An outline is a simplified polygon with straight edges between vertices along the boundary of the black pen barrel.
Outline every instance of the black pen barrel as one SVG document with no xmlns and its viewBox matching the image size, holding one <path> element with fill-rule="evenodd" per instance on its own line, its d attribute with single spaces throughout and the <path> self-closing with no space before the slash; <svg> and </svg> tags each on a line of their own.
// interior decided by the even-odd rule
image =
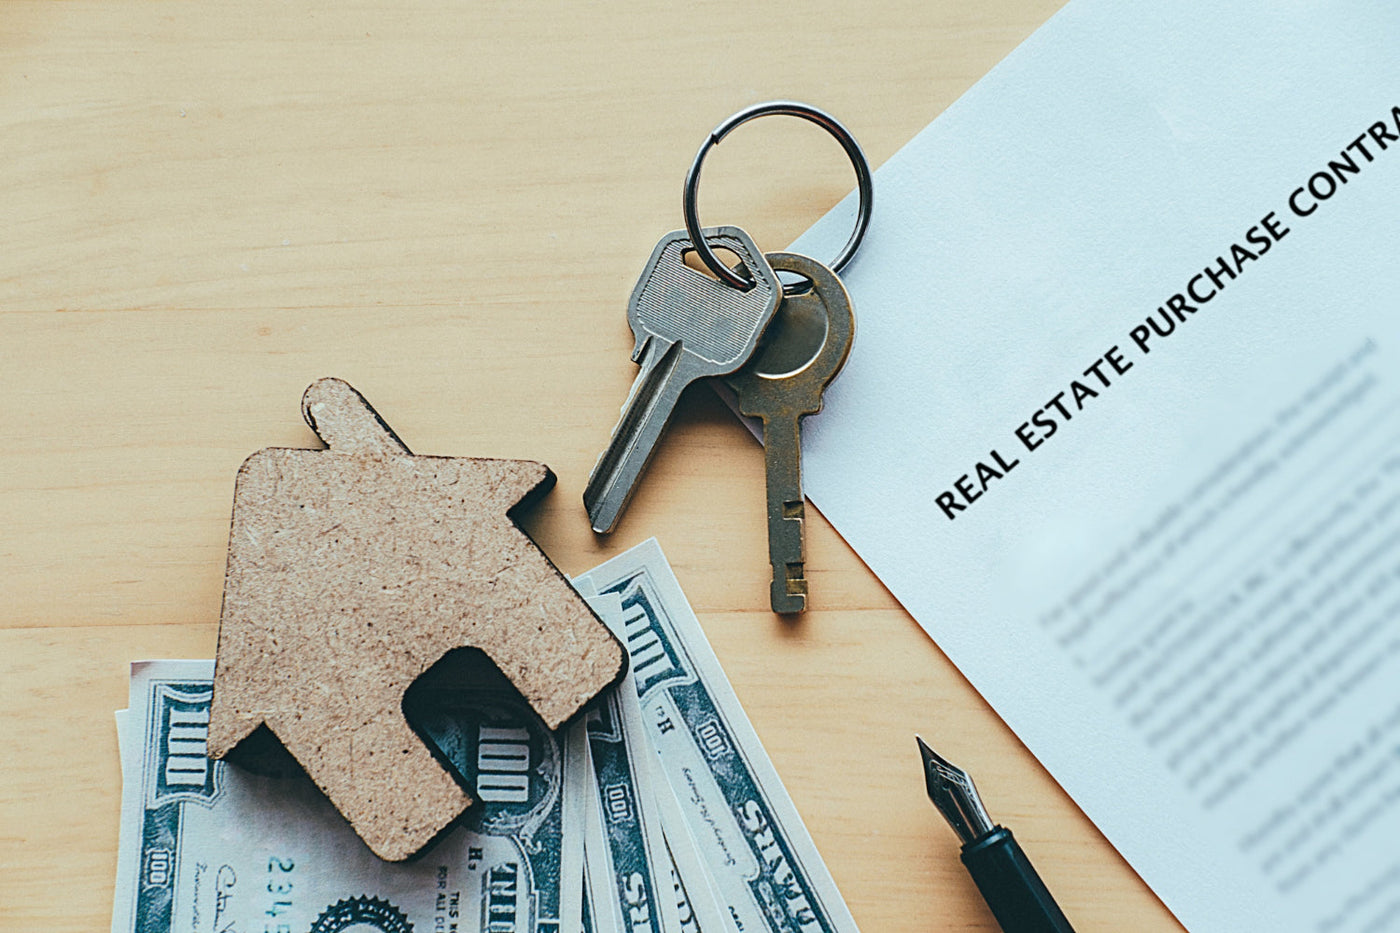
<svg viewBox="0 0 1400 933">
<path fill-rule="evenodd" d="M 1010 831 L 1000 826 L 964 846 L 960 856 L 1004 933 L 1073 933 L 1073 929 Z"/>
</svg>

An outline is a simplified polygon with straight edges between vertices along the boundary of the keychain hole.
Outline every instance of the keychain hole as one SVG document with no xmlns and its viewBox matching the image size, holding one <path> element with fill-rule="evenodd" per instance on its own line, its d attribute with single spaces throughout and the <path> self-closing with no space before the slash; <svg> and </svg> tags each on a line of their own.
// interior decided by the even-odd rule
<svg viewBox="0 0 1400 933">
<path fill-rule="evenodd" d="M 747 270 L 743 265 L 741 257 L 733 251 L 721 246 L 717 246 L 712 249 L 724 266 L 733 271 L 741 277 L 747 277 Z M 698 253 L 694 248 L 688 248 L 682 251 L 682 259 L 685 266 L 719 282 L 719 277 L 707 267 Z"/>
</svg>

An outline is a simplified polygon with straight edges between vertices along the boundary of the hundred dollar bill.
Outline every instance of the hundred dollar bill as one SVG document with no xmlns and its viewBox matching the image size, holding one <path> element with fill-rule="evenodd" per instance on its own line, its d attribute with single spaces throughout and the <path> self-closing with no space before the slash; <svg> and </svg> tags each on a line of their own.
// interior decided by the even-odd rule
<svg viewBox="0 0 1400 933">
<path fill-rule="evenodd" d="M 132 741 L 130 736 L 131 718 L 129 709 L 117 710 L 115 715 L 122 780 L 122 804 L 115 890 L 117 894 L 114 903 L 112 928 L 114 933 L 131 930 L 130 913 L 132 906 L 131 899 L 122 899 L 121 892 L 130 890 L 132 886 L 128 879 L 133 877 L 131 865 L 133 857 L 132 846 L 128 844 L 135 834 L 129 826 L 127 796 L 132 790 L 128 760 L 128 754 Z"/>
<path fill-rule="evenodd" d="M 477 655 L 481 669 L 458 681 L 463 671 L 439 666 L 414 687 L 404 705 L 410 719 L 476 790 L 477 803 L 415 861 L 393 864 L 376 858 L 289 756 L 269 753 L 253 768 L 211 761 L 205 756 L 213 662 L 148 662 L 133 665 L 130 710 L 122 731 L 124 751 L 123 849 L 114 914 L 113 933 L 492 933 L 560 933 L 561 904 L 582 898 L 583 873 L 561 876 L 561 863 L 583 864 L 580 854 L 565 855 L 564 846 L 579 844 L 578 815 L 564 813 L 563 774 L 580 763 L 565 760 L 566 749 L 490 662 Z"/>
<path fill-rule="evenodd" d="M 730 917 L 721 909 L 676 797 L 663 772 L 659 756 L 653 754 L 648 782 L 653 789 L 661 816 L 662 828 L 671 867 L 671 876 L 682 933 L 737 933 Z"/>
<path fill-rule="evenodd" d="M 589 883 L 584 848 L 585 844 L 584 823 L 588 819 L 589 799 L 593 792 L 594 781 L 587 760 L 587 740 L 584 722 L 580 720 L 566 727 L 563 733 L 566 759 L 569 763 L 564 775 L 564 812 L 570 817 L 564 831 L 570 837 L 563 849 L 565 857 L 561 861 L 561 877 L 579 880 L 578 896 L 565 899 L 561 907 L 560 926 L 561 933 L 583 930 L 592 933 L 593 927 L 590 914 L 592 893 Z"/>
<path fill-rule="evenodd" d="M 598 928 L 636 933 L 681 933 L 672 880 L 672 866 L 665 845 L 656 801 L 650 784 L 652 751 L 628 675 L 616 686 L 605 691 L 589 707 L 582 722 L 588 745 L 588 761 L 593 793 L 584 817 L 593 821 L 598 831 L 586 836 L 586 858 L 590 866 L 595 924 Z M 588 599 L 597 614 L 621 639 L 622 609 L 618 594 L 601 594 Z"/>
<path fill-rule="evenodd" d="M 590 787 L 597 795 L 583 811 L 589 821 L 585 838 L 590 867 L 613 880 L 612 885 L 590 888 L 589 903 L 599 922 L 600 933 L 662 931 L 724 933 L 729 927 L 710 891 L 709 882 L 681 816 L 674 794 L 659 771 L 659 760 L 643 725 L 638 697 L 630 675 L 597 701 L 593 710 L 575 727 L 589 747 L 586 757 Z M 577 578 L 574 585 L 621 641 L 625 635 L 621 598 L 617 593 L 598 594 L 591 580 Z"/>
<path fill-rule="evenodd" d="M 617 593 L 622 600 L 631 671 L 648 731 L 710 879 L 714 895 L 741 933 L 850 933 L 858 928 L 740 705 L 657 543 L 653 538 L 583 575 L 601 593 Z"/>
<path fill-rule="evenodd" d="M 674 856 L 670 861 L 671 866 L 670 875 L 677 904 L 677 912 L 682 933 L 698 933 L 701 927 L 692 907 L 684 885 L 675 866 Z M 724 925 L 720 924 L 710 929 L 724 929 Z"/>
</svg>

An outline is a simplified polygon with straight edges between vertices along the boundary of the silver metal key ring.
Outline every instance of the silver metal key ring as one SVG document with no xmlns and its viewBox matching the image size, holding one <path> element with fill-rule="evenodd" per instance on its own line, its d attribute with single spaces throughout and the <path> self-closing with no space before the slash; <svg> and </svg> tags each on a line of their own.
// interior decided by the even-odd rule
<svg viewBox="0 0 1400 933">
<path fill-rule="evenodd" d="M 753 286 L 754 280 L 740 275 L 722 262 L 702 235 L 697 206 L 699 177 L 705 157 L 727 134 L 742 124 L 762 116 L 773 115 L 795 116 L 816 124 L 836 138 L 847 154 L 855 170 L 859 192 L 859 205 L 855 227 L 849 239 L 830 267 L 837 273 L 847 264 L 861 243 L 870 221 L 873 197 L 873 181 L 869 164 L 860 146 L 850 132 L 831 115 L 815 107 L 795 101 L 770 101 L 745 108 L 718 125 L 709 135 L 700 148 L 687 174 L 683 197 L 683 210 L 686 230 L 699 257 L 710 271 L 722 281 L 735 288 L 746 289 Z"/>
</svg>

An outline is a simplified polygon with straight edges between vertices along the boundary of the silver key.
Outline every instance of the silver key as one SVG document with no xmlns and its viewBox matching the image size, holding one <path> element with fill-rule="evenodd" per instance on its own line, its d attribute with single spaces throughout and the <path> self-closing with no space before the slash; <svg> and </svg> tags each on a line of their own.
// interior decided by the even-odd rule
<svg viewBox="0 0 1400 933">
<path fill-rule="evenodd" d="M 628 319 L 636 340 L 631 358 L 641 366 L 608 446 L 595 465 L 583 495 L 593 529 L 600 533 L 610 533 L 630 498 L 685 387 L 698 378 L 731 374 L 749 359 L 779 304 L 782 285 L 748 234 L 735 226 L 708 228 L 704 233 L 710 245 L 734 252 L 756 284 L 743 291 L 686 266 L 682 258 L 693 247 L 685 231 L 669 232 L 657 245 L 629 300 Z"/>
<path fill-rule="evenodd" d="M 854 339 L 855 320 L 847 292 L 837 276 L 827 267 L 803 255 L 770 252 L 766 257 L 775 270 L 796 273 L 812 282 L 806 293 L 785 296 L 757 354 L 749 364 L 725 380 L 738 397 L 741 413 L 763 419 L 764 433 L 770 561 L 773 573 L 770 596 L 771 609 L 778 614 L 804 611 L 808 586 L 805 576 L 804 501 L 801 479 L 801 419 L 821 410 L 823 392 L 845 364 Z"/>
</svg>

